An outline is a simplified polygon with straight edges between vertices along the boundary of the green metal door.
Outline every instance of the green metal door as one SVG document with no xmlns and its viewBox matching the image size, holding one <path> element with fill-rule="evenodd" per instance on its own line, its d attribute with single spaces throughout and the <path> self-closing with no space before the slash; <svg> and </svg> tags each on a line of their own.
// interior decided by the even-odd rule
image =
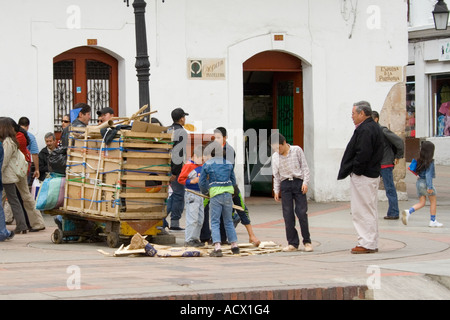
<svg viewBox="0 0 450 320">
<path fill-rule="evenodd" d="M 289 80 L 287 81 L 282 81 L 278 82 L 277 87 L 277 94 L 276 98 L 277 104 L 277 127 L 279 131 L 286 139 L 287 143 L 293 144 L 294 138 L 294 126 L 293 128 L 294 120 L 294 81 Z"/>
</svg>

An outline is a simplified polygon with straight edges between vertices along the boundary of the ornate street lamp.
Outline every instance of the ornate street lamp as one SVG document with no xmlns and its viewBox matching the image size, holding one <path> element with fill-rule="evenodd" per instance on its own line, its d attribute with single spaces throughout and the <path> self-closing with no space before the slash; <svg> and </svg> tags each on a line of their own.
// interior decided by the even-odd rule
<svg viewBox="0 0 450 320">
<path fill-rule="evenodd" d="M 143 105 L 148 105 L 148 107 L 144 112 L 150 112 L 150 92 L 149 87 L 150 65 L 147 47 L 147 41 L 145 17 L 145 10 L 146 4 L 145 0 L 134 0 L 133 4 L 135 17 L 136 49 L 136 62 L 135 66 L 137 71 L 137 76 L 139 84 L 139 110 Z M 149 122 L 150 117 L 148 115 L 141 120 Z M 127 4 L 127 8 L 129 5 L 129 0 L 124 0 Z"/>
<path fill-rule="evenodd" d="M 436 31 L 437 30 L 446 30 L 447 28 L 449 15 L 449 11 L 446 4 L 443 0 L 439 0 L 436 4 L 433 13 L 434 22 Z"/>
</svg>

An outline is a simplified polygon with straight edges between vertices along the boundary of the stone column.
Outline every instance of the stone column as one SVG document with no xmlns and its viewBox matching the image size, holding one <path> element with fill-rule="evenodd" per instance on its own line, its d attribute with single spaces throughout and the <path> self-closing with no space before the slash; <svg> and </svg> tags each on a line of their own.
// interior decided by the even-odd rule
<svg viewBox="0 0 450 320">
<path fill-rule="evenodd" d="M 384 104 L 380 112 L 380 124 L 387 127 L 405 141 L 406 134 L 405 133 L 406 109 L 406 87 L 404 82 L 401 82 L 394 85 L 391 89 L 385 100 Z M 396 187 L 399 200 L 408 200 L 405 180 L 406 172 L 406 160 L 404 158 L 399 160 L 399 162 L 395 167 L 393 172 L 394 178 L 394 182 Z M 386 199 L 387 200 L 384 189 L 384 185 L 380 182 L 380 190 L 384 191 L 379 193 L 380 200 Z"/>
</svg>

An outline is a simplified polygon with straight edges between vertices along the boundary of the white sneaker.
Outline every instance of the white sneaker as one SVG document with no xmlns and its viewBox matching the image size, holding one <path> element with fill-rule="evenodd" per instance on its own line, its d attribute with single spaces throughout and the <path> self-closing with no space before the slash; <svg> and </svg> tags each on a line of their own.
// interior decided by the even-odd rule
<svg viewBox="0 0 450 320">
<path fill-rule="evenodd" d="M 429 227 L 442 227 L 443 225 L 444 224 L 440 223 L 436 220 L 434 221 L 430 221 L 429 223 Z"/>
<path fill-rule="evenodd" d="M 402 221 L 404 225 L 407 225 L 410 215 L 411 215 L 408 209 L 405 209 L 402 213 Z"/>
<path fill-rule="evenodd" d="M 284 252 L 289 252 L 295 251 L 299 250 L 292 245 L 289 245 L 285 247 L 281 250 Z"/>
<path fill-rule="evenodd" d="M 306 243 L 304 246 L 305 253 L 306 252 L 311 252 L 313 251 L 313 247 L 312 247 L 311 243 Z"/>
</svg>

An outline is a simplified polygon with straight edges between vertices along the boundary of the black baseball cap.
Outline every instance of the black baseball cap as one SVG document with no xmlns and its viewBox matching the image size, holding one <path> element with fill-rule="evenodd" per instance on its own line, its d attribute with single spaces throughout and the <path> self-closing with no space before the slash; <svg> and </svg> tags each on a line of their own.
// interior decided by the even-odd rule
<svg viewBox="0 0 450 320">
<path fill-rule="evenodd" d="M 180 108 L 176 108 L 171 112 L 171 116 L 173 121 L 177 121 L 181 119 L 183 117 L 189 115 L 188 113 L 184 112 L 184 110 Z"/>
<path fill-rule="evenodd" d="M 100 116 L 108 113 L 113 114 L 114 114 L 114 110 L 113 109 L 109 107 L 106 107 L 96 112 L 98 116 Z"/>
</svg>

